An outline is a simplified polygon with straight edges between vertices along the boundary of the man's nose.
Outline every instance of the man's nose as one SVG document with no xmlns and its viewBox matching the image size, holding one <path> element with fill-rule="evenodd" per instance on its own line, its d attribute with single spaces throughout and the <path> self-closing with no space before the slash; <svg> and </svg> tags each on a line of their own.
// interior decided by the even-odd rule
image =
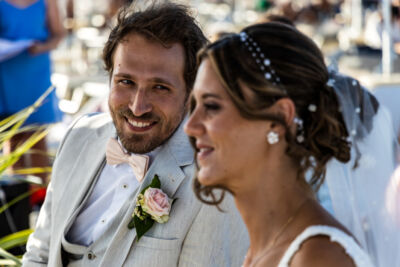
<svg viewBox="0 0 400 267">
<path fill-rule="evenodd" d="M 144 89 L 138 89 L 132 97 L 132 99 L 129 107 L 132 112 L 134 116 L 139 117 L 151 111 L 152 109 L 152 104 L 149 98 L 149 97 Z"/>
</svg>

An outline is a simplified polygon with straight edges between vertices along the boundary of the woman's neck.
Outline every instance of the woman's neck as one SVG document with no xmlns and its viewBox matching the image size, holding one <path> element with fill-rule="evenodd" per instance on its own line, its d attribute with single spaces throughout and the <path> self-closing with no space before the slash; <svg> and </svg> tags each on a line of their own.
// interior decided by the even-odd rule
<svg viewBox="0 0 400 267">
<path fill-rule="evenodd" d="M 309 198 L 305 190 L 297 181 L 297 170 L 294 168 L 273 168 L 277 171 L 266 171 L 263 176 L 259 180 L 258 186 L 250 186 L 251 190 L 236 190 L 235 195 L 235 199 L 236 205 L 248 229 L 250 240 L 250 246 L 248 256 L 254 260 L 262 254 L 274 246 L 275 244 L 289 227 L 297 212 L 305 201 Z"/>
</svg>

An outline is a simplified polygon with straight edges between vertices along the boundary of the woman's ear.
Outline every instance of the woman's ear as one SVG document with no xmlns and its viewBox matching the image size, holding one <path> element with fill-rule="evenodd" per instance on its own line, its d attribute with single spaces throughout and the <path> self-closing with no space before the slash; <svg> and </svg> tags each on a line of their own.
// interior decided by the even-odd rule
<svg viewBox="0 0 400 267">
<path fill-rule="evenodd" d="M 296 115 L 296 108 L 294 102 L 289 98 L 282 98 L 275 102 L 274 106 L 273 104 L 275 110 L 280 114 L 282 115 L 285 121 L 286 125 L 291 126 Z"/>
<path fill-rule="evenodd" d="M 294 124 L 293 122 L 296 115 L 296 108 L 294 103 L 291 99 L 287 98 L 282 98 L 277 101 L 269 108 L 269 112 L 270 112 L 277 115 L 281 118 L 281 123 L 278 123 L 274 121 L 268 121 L 267 127 L 268 127 L 267 131 L 268 133 L 272 130 L 280 136 L 284 135 L 287 129 L 284 125 L 280 124 L 282 123 L 288 126 L 291 132 L 294 133 L 296 129 Z"/>
</svg>

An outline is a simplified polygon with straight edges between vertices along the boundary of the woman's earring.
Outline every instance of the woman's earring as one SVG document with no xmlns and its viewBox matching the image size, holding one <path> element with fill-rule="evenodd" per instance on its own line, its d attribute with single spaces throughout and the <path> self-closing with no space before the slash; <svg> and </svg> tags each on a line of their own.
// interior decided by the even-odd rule
<svg viewBox="0 0 400 267">
<path fill-rule="evenodd" d="M 279 142 L 279 137 L 278 133 L 274 131 L 270 131 L 266 136 L 267 136 L 267 140 L 270 145 L 275 144 Z"/>
</svg>

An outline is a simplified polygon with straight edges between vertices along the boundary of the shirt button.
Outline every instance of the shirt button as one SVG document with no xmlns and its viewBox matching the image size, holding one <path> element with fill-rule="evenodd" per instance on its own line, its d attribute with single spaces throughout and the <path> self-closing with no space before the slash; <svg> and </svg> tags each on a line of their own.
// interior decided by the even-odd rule
<svg viewBox="0 0 400 267">
<path fill-rule="evenodd" d="M 92 251 L 89 251 L 87 255 L 87 256 L 89 260 L 93 260 L 96 256 Z"/>
<path fill-rule="evenodd" d="M 129 185 L 125 184 L 123 186 L 124 189 L 128 188 L 128 186 Z"/>
</svg>

